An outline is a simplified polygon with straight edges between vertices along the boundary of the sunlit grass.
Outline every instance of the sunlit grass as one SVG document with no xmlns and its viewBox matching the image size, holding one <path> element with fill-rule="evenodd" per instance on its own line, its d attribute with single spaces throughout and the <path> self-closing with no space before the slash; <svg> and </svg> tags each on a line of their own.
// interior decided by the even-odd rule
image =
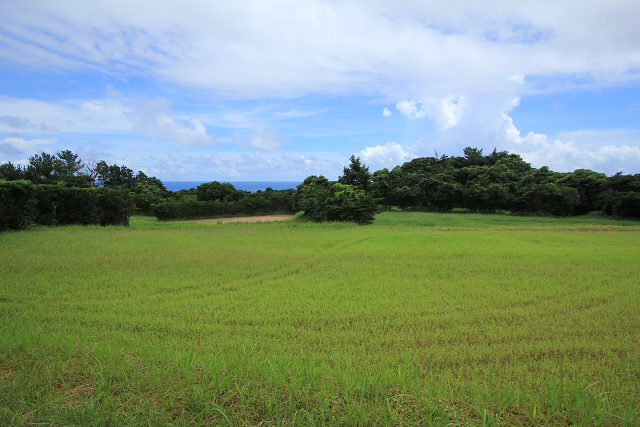
<svg viewBox="0 0 640 427">
<path fill-rule="evenodd" d="M 446 231 L 408 227 L 363 227 L 350 224 L 271 223 L 213 225 L 157 222 L 150 218 L 137 218 L 126 228 L 75 227 L 51 228 L 0 235 L 0 332 L 0 385 L 4 425 L 42 422 L 104 425 L 121 424 L 276 423 L 328 425 L 419 424 L 446 425 L 451 422 L 478 425 L 634 425 L 638 422 L 640 367 L 640 243 L 638 231 L 506 231 Z M 421 213 L 454 228 L 451 219 Z M 410 213 L 414 222 L 431 220 Z"/>
<path fill-rule="evenodd" d="M 396 211 L 384 211 L 376 216 L 374 225 L 385 226 L 437 227 L 442 228 L 489 228 L 512 227 L 584 227 L 607 226 L 640 226 L 640 222 L 636 220 L 624 220 L 593 216 L 561 217 L 535 216 L 525 216 L 498 214 L 450 213 L 417 212 L 413 211 L 402 212 Z"/>
</svg>

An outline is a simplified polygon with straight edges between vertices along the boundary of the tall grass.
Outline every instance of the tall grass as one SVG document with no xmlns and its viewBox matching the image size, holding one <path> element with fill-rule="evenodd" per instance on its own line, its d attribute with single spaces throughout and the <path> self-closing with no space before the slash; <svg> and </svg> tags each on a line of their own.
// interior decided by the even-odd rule
<svg viewBox="0 0 640 427">
<path fill-rule="evenodd" d="M 640 338 L 640 244 L 637 231 L 444 231 L 406 227 L 363 227 L 347 224 L 284 223 L 207 225 L 153 222 L 141 218 L 127 228 L 65 227 L 0 235 L 0 403 L 2 424 L 150 425 L 188 424 L 271 425 L 635 425 L 639 422 Z"/>
</svg>

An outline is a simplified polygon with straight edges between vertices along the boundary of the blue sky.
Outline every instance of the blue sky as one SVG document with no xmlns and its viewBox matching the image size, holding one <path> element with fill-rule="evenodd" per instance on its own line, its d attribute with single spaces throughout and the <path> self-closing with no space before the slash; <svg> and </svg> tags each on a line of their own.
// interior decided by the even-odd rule
<svg viewBox="0 0 640 427">
<path fill-rule="evenodd" d="M 37 152 L 75 151 L 85 160 L 106 160 L 168 180 L 299 180 L 313 174 L 335 179 L 354 153 L 373 169 L 391 168 L 413 158 L 440 154 L 461 155 L 465 146 L 516 152 L 535 167 L 547 166 L 559 172 L 585 168 L 607 173 L 640 173 L 640 25 L 640 3 L 636 1 L 491 2 L 449 1 L 249 1 L 227 2 L 109 1 L 0 1 L 0 162 L 26 163 Z"/>
</svg>

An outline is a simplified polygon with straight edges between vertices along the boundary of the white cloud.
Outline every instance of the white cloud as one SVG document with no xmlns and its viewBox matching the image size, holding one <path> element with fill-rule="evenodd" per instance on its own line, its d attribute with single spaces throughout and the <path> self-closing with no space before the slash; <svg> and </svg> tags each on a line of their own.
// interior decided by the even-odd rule
<svg viewBox="0 0 640 427">
<path fill-rule="evenodd" d="M 467 145 L 520 151 L 534 163 L 547 162 L 561 170 L 584 166 L 633 169 L 639 138 L 611 135 L 560 135 L 551 142 L 546 135 L 531 133 L 523 138 L 507 116 L 518 103 L 518 95 L 541 89 L 529 82 L 553 79 L 562 91 L 571 86 L 594 88 L 640 80 L 640 27 L 636 22 L 640 12 L 640 2 L 621 1 L 595 2 L 585 7 L 581 0 L 557 2 L 382 2 L 297 0 L 278 2 L 217 2 L 195 1 L 177 5 L 170 2 L 140 1 L 80 2 L 4 1 L 0 18 L 0 60 L 9 67 L 45 70 L 87 71 L 124 78 L 143 77 L 176 88 L 193 87 L 218 99 L 293 98 L 306 94 L 339 95 L 365 94 L 395 104 L 396 109 L 411 119 L 432 119 L 438 132 L 423 139 L 427 152 L 431 147 L 454 155 Z M 111 90 L 104 98 L 50 102 L 0 97 L 0 133 L 17 137 L 68 134 L 129 134 L 132 127 L 154 138 L 173 139 L 185 146 L 210 146 L 216 142 L 204 124 L 248 129 L 261 118 L 231 110 L 215 119 L 198 114 L 179 114 L 169 111 L 166 101 L 133 104 Z M 277 134 L 262 128 L 247 131 L 244 147 L 259 150 L 278 150 L 282 144 Z M 306 111 L 285 108 L 283 113 L 273 113 L 272 117 L 293 118 L 309 115 Z M 23 150 L 5 140 L 4 150 Z M 392 112 L 385 107 L 383 116 Z"/>
<path fill-rule="evenodd" d="M 441 130 L 448 129 L 458 124 L 459 117 L 463 110 L 464 96 L 448 96 L 438 100 L 430 98 L 426 101 L 401 101 L 396 104 L 396 108 L 411 119 L 420 119 L 426 117 L 433 119 Z"/>
<path fill-rule="evenodd" d="M 181 121 L 176 120 L 168 108 L 168 101 L 163 99 L 141 100 L 128 100 L 122 97 L 91 100 L 67 100 L 54 103 L 30 99 L 19 99 L 0 96 L 0 132 L 24 135 L 63 134 L 97 134 L 130 133 L 133 128 L 152 138 L 168 138 L 188 146 L 215 146 L 215 136 L 209 135 L 201 118 L 185 118 Z M 117 94 L 117 91 L 109 90 L 110 94 Z"/>
<path fill-rule="evenodd" d="M 519 154 L 535 167 L 548 166 L 555 171 L 572 171 L 579 168 L 585 168 L 612 174 L 618 171 L 626 173 L 639 173 L 640 130 L 584 130 L 560 133 L 558 137 L 552 138 L 540 133 L 531 132 L 522 137 L 509 115 L 505 113 L 518 105 L 519 98 L 508 92 L 453 97 L 430 98 L 425 101 L 405 101 L 398 103 L 398 109 L 409 117 L 419 118 L 417 112 L 424 111 L 424 116 L 433 120 L 437 126 L 437 132 L 420 140 L 421 147 L 413 147 L 412 154 L 432 155 L 433 149 L 451 155 L 462 155 L 462 148 L 469 146 L 483 148 L 487 153 L 495 147 Z"/>
<path fill-rule="evenodd" d="M 241 148 L 248 148 L 250 147 L 262 151 L 267 151 L 276 150 L 281 148 L 281 142 L 277 135 L 273 132 L 267 131 L 261 124 L 256 123 L 252 124 L 253 134 L 249 136 L 248 141 L 244 138 L 236 131 L 233 131 L 232 138 Z"/>
<path fill-rule="evenodd" d="M 388 108 L 384 108 L 383 113 L 382 111 L 382 115 L 385 117 L 388 117 L 392 115 L 392 113 Z"/>
<path fill-rule="evenodd" d="M 13 130 L 19 130 L 26 129 L 28 125 L 29 121 L 27 119 L 20 117 L 6 115 L 4 116 L 0 116 L 0 125 Z"/>
<path fill-rule="evenodd" d="M 281 143 L 278 137 L 275 133 L 267 131 L 263 128 L 257 124 L 257 132 L 251 136 L 249 141 L 251 146 L 256 149 L 265 151 L 270 150 L 276 150 L 281 147 Z"/>
<path fill-rule="evenodd" d="M 443 114 L 439 121 L 441 124 L 441 128 L 446 129 L 455 126 L 458 122 L 458 116 L 457 116 L 460 112 L 460 99 L 446 99 L 442 101 L 441 110 Z"/>
<path fill-rule="evenodd" d="M 15 137 L 10 137 L 0 142 L 0 152 L 11 155 L 18 155 L 26 153 L 30 154 L 37 146 L 54 144 L 58 141 L 54 138 L 48 139 L 35 139 L 27 140 Z"/>
<path fill-rule="evenodd" d="M 422 118 L 427 115 L 427 109 L 422 107 L 422 101 L 412 101 L 401 101 L 396 104 L 396 109 L 400 110 L 402 114 L 404 114 L 408 117 L 412 119 Z"/>
<path fill-rule="evenodd" d="M 576 169 L 590 169 L 611 174 L 619 171 L 627 173 L 637 173 L 637 166 L 640 162 L 640 148 L 636 146 L 623 145 L 619 147 L 615 145 L 609 145 L 600 147 L 596 150 L 589 148 L 589 144 L 579 144 L 575 141 L 563 142 L 559 139 L 550 141 L 547 135 L 530 132 L 525 137 L 521 137 L 510 116 L 504 115 L 503 132 L 508 147 L 514 152 L 521 154 L 523 158 L 535 167 L 548 166 L 553 170 L 559 172 L 572 171 Z M 625 134 L 624 132 L 616 131 L 596 132 L 587 130 L 567 133 L 576 137 L 587 136 L 591 138 L 599 134 L 609 135 L 614 134 Z M 635 141 L 640 144 L 640 139 Z"/>
<path fill-rule="evenodd" d="M 168 102 L 164 99 L 155 99 L 151 100 L 142 100 L 134 102 L 135 108 L 126 114 L 134 123 L 137 130 L 153 138 L 158 138 L 162 139 L 167 138 L 175 140 L 184 145 L 189 146 L 210 146 L 215 145 L 215 140 L 214 136 L 208 134 L 205 126 L 200 118 L 190 118 L 188 121 L 189 125 L 177 122 L 173 116 L 168 112 Z"/>
<path fill-rule="evenodd" d="M 87 133 L 100 132 L 109 133 L 127 131 L 131 130 L 131 121 L 125 116 L 130 110 L 121 99 L 79 100 L 67 100 L 54 103 L 31 99 L 20 99 L 0 96 L 0 115 L 3 119 L 0 123 L 0 132 L 13 134 L 28 135 L 54 134 L 67 132 L 80 133 Z"/>
<path fill-rule="evenodd" d="M 367 147 L 358 154 L 362 161 L 368 166 L 371 171 L 379 170 L 383 168 L 391 169 L 396 166 L 400 165 L 416 156 L 409 152 L 399 144 L 392 142 L 387 142 L 384 146 L 378 145 L 374 147 Z"/>
<path fill-rule="evenodd" d="M 276 112 L 275 111 L 274 116 L 278 117 L 287 118 L 299 118 L 313 116 L 321 113 L 325 111 L 301 111 L 294 109 L 290 110 L 286 112 Z"/>
<path fill-rule="evenodd" d="M 640 32 L 635 17 L 640 16 L 640 3 L 621 0 L 590 3 L 588 8 L 579 0 L 558 2 L 459 2 L 382 2 L 294 0 L 275 3 L 218 2 L 192 1 L 177 6 L 171 3 L 148 1 L 74 2 L 23 1 L 3 3 L 0 58 L 6 63 L 21 63 L 33 67 L 100 71 L 124 76 L 145 75 L 242 98 L 269 96 L 296 96 L 302 93 L 340 93 L 380 91 L 397 99 L 439 97 L 455 93 L 501 90 L 523 84 L 522 76 L 579 74 L 592 83 L 611 83 L 638 79 L 636 71 L 640 66 Z"/>
<path fill-rule="evenodd" d="M 155 171 L 154 173 L 166 180 L 203 180 L 210 179 L 215 180 L 236 179 L 240 178 L 249 180 L 302 180 L 310 175 L 324 175 L 328 178 L 334 180 L 342 173 L 343 166 L 341 162 L 331 158 L 334 154 L 328 153 L 296 153 L 284 154 L 262 153 L 225 153 L 227 154 L 198 155 L 190 155 L 176 154 L 136 159 L 136 164 L 143 164 Z"/>
</svg>

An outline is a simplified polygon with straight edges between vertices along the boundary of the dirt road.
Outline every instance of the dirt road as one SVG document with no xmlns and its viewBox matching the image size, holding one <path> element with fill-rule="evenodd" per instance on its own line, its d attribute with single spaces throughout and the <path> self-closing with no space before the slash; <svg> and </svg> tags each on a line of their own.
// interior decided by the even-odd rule
<svg viewBox="0 0 640 427">
<path fill-rule="evenodd" d="M 293 219 L 294 215 L 265 215 L 261 216 L 237 217 L 222 218 L 202 219 L 198 220 L 186 221 L 184 222 L 195 222 L 211 224 L 221 224 L 233 222 L 261 222 L 284 221 L 288 221 Z"/>
</svg>

